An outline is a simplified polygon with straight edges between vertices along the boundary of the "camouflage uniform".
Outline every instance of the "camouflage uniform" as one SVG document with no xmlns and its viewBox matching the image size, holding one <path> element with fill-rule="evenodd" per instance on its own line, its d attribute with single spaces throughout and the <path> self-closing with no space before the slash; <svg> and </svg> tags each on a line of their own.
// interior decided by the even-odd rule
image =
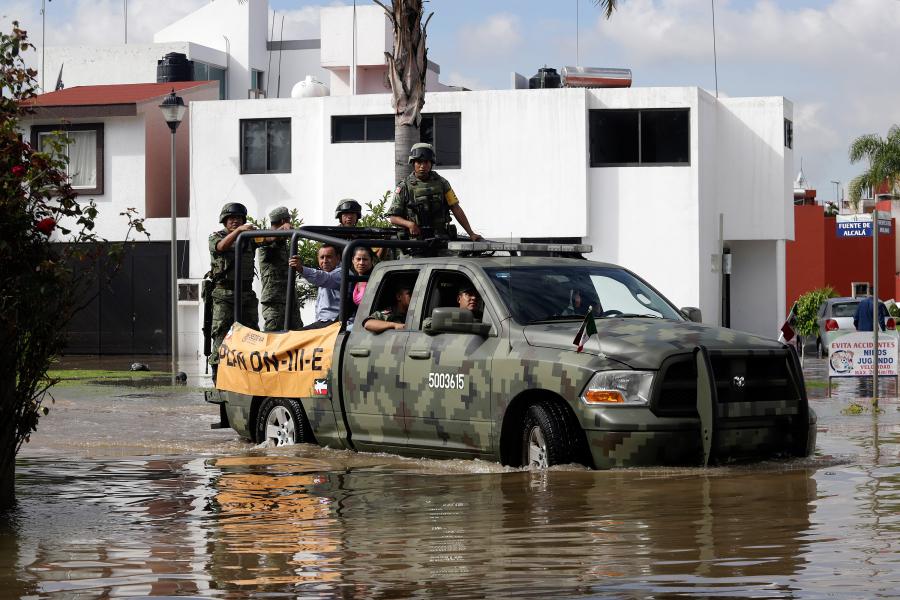
<svg viewBox="0 0 900 600">
<path fill-rule="evenodd" d="M 390 216 L 398 216 L 416 223 L 420 227 L 431 227 L 435 235 L 446 236 L 450 234 L 450 208 L 458 203 L 458 199 L 447 180 L 432 170 L 427 180 L 419 180 L 413 172 L 404 180 L 399 182 L 394 192 L 392 202 L 386 214 Z"/>
<path fill-rule="evenodd" d="M 374 312 L 365 320 L 372 319 L 396 323 L 405 323 L 406 319 L 406 313 L 396 313 L 392 308 L 388 308 Z"/>
<path fill-rule="evenodd" d="M 208 239 L 211 258 L 211 270 L 214 287 L 212 294 L 213 300 L 213 312 L 211 332 L 212 340 L 212 350 L 209 360 L 211 367 L 219 363 L 218 350 L 224 338 L 234 321 L 234 247 L 221 252 L 216 249 L 217 244 L 228 235 L 228 231 L 223 229 L 210 235 Z M 252 282 L 254 274 L 254 254 L 258 245 L 254 240 L 243 245 L 241 269 L 242 274 L 241 323 L 258 330 L 258 304 L 256 295 L 252 288 Z"/>
<path fill-rule="evenodd" d="M 260 299 L 265 331 L 279 331 L 283 329 L 285 309 L 287 296 L 287 264 L 289 257 L 289 241 L 285 239 L 276 239 L 268 243 L 261 245 L 258 252 L 260 261 L 260 274 L 262 285 L 262 290 Z M 286 207 L 278 207 L 270 212 L 269 216 L 272 224 L 288 222 L 291 215 Z M 294 301 L 289 326 L 291 330 L 300 329 L 303 325 L 298 304 Z"/>
</svg>

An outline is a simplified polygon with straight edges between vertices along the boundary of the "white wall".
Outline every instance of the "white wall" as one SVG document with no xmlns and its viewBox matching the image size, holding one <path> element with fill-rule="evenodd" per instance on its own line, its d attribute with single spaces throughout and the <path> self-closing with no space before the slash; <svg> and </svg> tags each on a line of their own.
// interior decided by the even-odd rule
<svg viewBox="0 0 900 600">
<path fill-rule="evenodd" d="M 154 34 L 154 42 L 160 43 L 186 40 L 227 54 L 227 83 L 228 97 L 234 99 L 246 98 L 250 87 L 250 69 L 266 70 L 268 66 L 266 47 L 267 31 L 266 27 L 267 7 L 265 0 L 251 0 L 247 2 L 228 1 L 224 2 L 212 2 Z"/>
<path fill-rule="evenodd" d="M 731 328 L 751 332 L 768 337 L 777 337 L 779 328 L 783 321 L 783 316 L 779 318 L 779 307 L 783 313 L 784 299 L 784 275 L 782 270 L 779 277 L 779 253 L 783 265 L 784 241 L 733 241 L 728 244 L 732 254 L 731 301 Z"/>
<path fill-rule="evenodd" d="M 320 11 L 320 27 L 322 66 L 326 68 L 335 67 L 345 67 L 353 64 L 353 7 L 339 6 L 341 7 L 323 7 Z M 357 25 L 356 30 L 356 65 L 385 65 L 384 52 L 392 50 L 392 30 L 384 10 L 377 5 L 360 3 L 356 8 Z"/>
<path fill-rule="evenodd" d="M 700 306 L 708 323 L 719 323 L 720 293 L 718 214 L 724 213 L 725 244 L 744 244 L 733 286 L 757 286 L 765 280 L 766 292 L 758 303 L 733 308 L 740 327 L 768 336 L 783 314 L 784 236 L 792 223 L 785 223 L 785 170 L 792 172 L 791 157 L 773 146 L 782 133 L 783 99 L 741 105 L 742 118 L 734 119 L 734 98 L 729 108 L 698 88 L 641 88 L 598 90 L 565 89 L 430 93 L 425 112 L 461 112 L 462 169 L 437 169 L 451 181 L 474 228 L 490 238 L 529 237 L 582 237 L 595 248 L 591 258 L 624 265 L 649 281 L 679 306 Z M 376 199 L 394 186 L 392 143 L 330 143 L 331 119 L 334 115 L 391 114 L 389 94 L 324 98 L 192 103 L 192 217 L 190 229 L 192 276 L 201 275 L 209 258 L 203 241 L 215 228 L 219 209 L 224 202 L 243 201 L 253 215 L 263 215 L 278 204 L 298 208 L 307 223 L 333 223 L 333 208 L 341 198 L 354 197 L 363 203 Z M 588 110 L 606 108 L 658 108 L 685 107 L 691 110 L 690 165 L 590 168 L 588 150 Z M 292 117 L 292 172 L 287 174 L 241 175 L 239 171 L 239 122 L 241 118 Z M 757 184 L 725 186 L 724 181 L 753 181 Z M 756 157 L 760 160 L 737 160 L 738 156 Z M 749 239 L 734 240 L 737 233 Z"/>
<path fill-rule="evenodd" d="M 282 50 L 279 55 L 279 50 L 271 50 L 271 65 L 266 74 L 268 93 L 268 98 L 290 98 L 293 86 L 310 75 L 328 86 L 331 74 L 320 66 L 320 51 L 317 47 L 312 49 Z M 280 95 L 278 87 L 279 68 L 280 70 Z"/>
<path fill-rule="evenodd" d="M 63 68 L 63 81 L 66 88 L 89 85 L 119 84 L 156 82 L 156 74 L 157 60 L 162 59 L 165 54 L 172 52 L 188 54 L 189 50 L 186 41 L 162 44 L 134 44 L 111 46 L 82 46 L 48 47 L 46 51 L 46 86 L 49 91 L 53 91 L 61 64 Z"/>
<path fill-rule="evenodd" d="M 706 308 L 700 294 L 699 280 L 702 264 L 698 239 L 701 234 L 698 201 L 698 97 L 696 88 L 637 88 L 637 89 L 588 90 L 588 109 L 645 108 L 689 108 L 691 116 L 691 143 L 690 166 L 607 167 L 588 168 L 590 197 L 587 242 L 594 245 L 593 259 L 616 263 L 626 267 L 643 277 L 679 306 L 698 306 L 704 310 L 704 318 L 708 321 Z M 575 140 L 587 145 L 587 135 L 583 134 Z M 531 93 L 536 90 L 523 90 L 516 93 Z M 574 164 L 589 164 L 588 156 L 583 162 Z"/>
</svg>

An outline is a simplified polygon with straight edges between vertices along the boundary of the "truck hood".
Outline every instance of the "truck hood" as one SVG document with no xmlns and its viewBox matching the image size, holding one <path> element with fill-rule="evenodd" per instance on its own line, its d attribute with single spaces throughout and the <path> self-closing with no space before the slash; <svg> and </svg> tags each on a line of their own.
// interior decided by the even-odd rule
<svg viewBox="0 0 900 600">
<path fill-rule="evenodd" d="M 585 346 L 583 352 L 601 356 L 624 363 L 635 369 L 658 369 L 662 361 L 670 355 L 690 352 L 699 344 L 711 349 L 735 349 L 750 350 L 777 349 L 783 347 L 777 341 L 730 329 L 696 323 L 646 318 L 610 318 L 596 320 L 598 334 L 590 339 Z M 573 341 L 581 322 L 562 322 L 558 323 L 527 325 L 524 329 L 525 340 L 532 346 L 577 351 Z"/>
</svg>

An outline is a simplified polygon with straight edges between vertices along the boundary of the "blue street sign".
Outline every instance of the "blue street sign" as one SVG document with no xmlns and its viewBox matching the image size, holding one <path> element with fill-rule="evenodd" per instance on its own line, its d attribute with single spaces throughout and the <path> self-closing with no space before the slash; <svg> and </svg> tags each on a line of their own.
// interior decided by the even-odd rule
<svg viewBox="0 0 900 600">
<path fill-rule="evenodd" d="M 837 237 L 872 237 L 871 215 L 840 215 L 837 217 L 836 228 Z M 879 234 L 884 235 L 890 234 L 891 230 L 891 221 L 879 217 L 878 222 Z M 863 220 L 866 216 L 869 219 Z"/>
</svg>

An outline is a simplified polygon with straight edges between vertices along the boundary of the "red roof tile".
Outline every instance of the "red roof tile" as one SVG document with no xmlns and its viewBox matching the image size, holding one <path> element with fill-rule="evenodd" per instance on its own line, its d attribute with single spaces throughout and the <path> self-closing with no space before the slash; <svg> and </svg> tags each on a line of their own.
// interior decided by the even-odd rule
<svg viewBox="0 0 900 600">
<path fill-rule="evenodd" d="M 211 82 L 203 81 L 191 81 L 189 82 L 151 83 L 78 86 L 57 91 L 45 93 L 22 103 L 31 106 L 88 106 L 134 104 L 160 99 L 174 89 L 176 92 L 205 85 Z"/>
</svg>

